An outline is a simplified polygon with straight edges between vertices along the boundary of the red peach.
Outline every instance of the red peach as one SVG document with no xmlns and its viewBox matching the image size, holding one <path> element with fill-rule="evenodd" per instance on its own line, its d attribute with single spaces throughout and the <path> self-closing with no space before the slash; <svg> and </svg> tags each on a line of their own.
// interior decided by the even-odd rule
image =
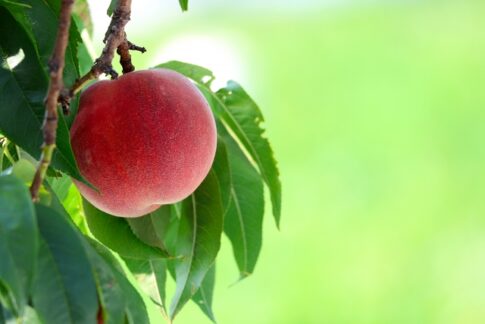
<svg viewBox="0 0 485 324">
<path fill-rule="evenodd" d="M 81 173 L 99 192 L 92 189 L 76 180 L 74 182 L 83 196 L 96 207 L 110 214 L 125 217 L 137 217 L 148 213 L 156 209 L 161 205 L 174 203 L 187 197 L 197 188 L 209 172 L 215 155 L 217 136 L 214 118 L 205 99 L 198 89 L 184 76 L 174 71 L 163 69 L 154 69 L 128 73 L 115 80 L 100 81 L 87 88 L 81 95 L 79 110 L 70 132 L 73 151 Z"/>
</svg>

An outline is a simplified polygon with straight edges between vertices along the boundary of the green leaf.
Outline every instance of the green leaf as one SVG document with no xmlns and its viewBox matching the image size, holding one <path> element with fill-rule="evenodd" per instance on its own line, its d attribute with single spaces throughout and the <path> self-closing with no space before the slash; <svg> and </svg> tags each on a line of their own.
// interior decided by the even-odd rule
<svg viewBox="0 0 485 324">
<path fill-rule="evenodd" d="M 257 105 L 249 96 L 239 84 L 233 81 L 229 81 L 226 87 L 221 89 L 216 93 L 219 100 L 215 100 L 220 106 L 222 112 L 221 116 L 226 125 L 231 129 L 245 148 L 258 167 L 261 174 L 264 180 L 269 187 L 273 209 L 273 214 L 277 224 L 279 226 L 281 211 L 281 184 L 279 178 L 279 173 L 269 141 L 263 135 L 264 131 L 260 126 L 264 119 Z"/>
<path fill-rule="evenodd" d="M 48 207 L 41 205 L 36 205 L 38 224 L 41 235 L 41 244 L 38 259 L 38 266 L 34 280 L 32 296 L 34 307 L 44 323 L 95 323 L 98 307 L 96 286 L 88 258 L 79 235 L 67 219 L 58 212 Z"/>
<path fill-rule="evenodd" d="M 107 10 L 107 14 L 110 18 L 111 17 L 118 4 L 118 0 L 111 0 L 110 4 Z"/>
<path fill-rule="evenodd" d="M 96 250 L 92 247 L 80 232 L 76 232 L 76 233 L 80 240 L 88 257 L 96 286 L 104 323 L 110 323 L 114 324 L 118 323 L 122 323 L 124 318 L 125 304 L 124 294 L 113 272 L 112 266 L 107 263 L 103 258 L 98 255 Z M 54 195 L 52 201 L 51 208 L 59 212 L 67 221 L 71 215 L 68 215 L 66 211 L 56 195 Z M 61 179 L 65 178 L 69 180 L 68 185 L 72 184 L 67 176 L 63 176 Z M 76 188 L 71 185 L 69 192 Z M 49 190 L 54 191 L 50 185 Z M 69 199 L 69 193 L 65 199 Z M 63 182 L 62 187 L 66 186 Z"/>
<path fill-rule="evenodd" d="M 26 8 L 30 9 L 31 7 L 25 4 L 18 2 L 10 0 L 0 0 L 0 5 L 7 7 L 11 6 L 19 8 Z"/>
<path fill-rule="evenodd" d="M 126 278 L 124 273 L 119 272 L 115 272 L 115 273 L 123 291 L 124 291 L 126 300 L 126 308 L 125 310 L 128 323 L 133 324 L 149 324 L 149 320 L 148 316 L 144 302 L 142 298 L 138 292 Z"/>
<path fill-rule="evenodd" d="M 41 190 L 45 185 L 51 201 L 44 204 L 59 212 L 67 218 L 70 219 L 81 233 L 88 235 L 88 230 L 82 207 L 82 198 L 79 192 L 67 175 L 61 174 L 54 177 L 47 177 L 48 183 L 41 187 Z"/>
<path fill-rule="evenodd" d="M 231 178 L 229 164 L 228 154 L 225 142 L 219 135 L 218 140 L 216 153 L 214 161 L 212 167 L 212 169 L 217 177 L 220 188 L 224 214 L 225 215 L 229 207 L 231 196 Z M 217 124 L 218 128 L 222 127 L 224 126 Z"/>
<path fill-rule="evenodd" d="M 159 65 L 155 68 L 163 68 L 173 70 L 184 75 L 189 78 L 200 84 L 209 84 L 214 78 L 212 71 L 200 66 L 188 63 L 173 60 Z"/>
<path fill-rule="evenodd" d="M 0 176 L 0 301 L 16 315 L 22 315 L 27 301 L 28 293 L 31 287 L 35 267 L 35 263 L 38 246 L 38 234 L 34 210 L 28 190 L 20 180 L 11 175 Z"/>
<path fill-rule="evenodd" d="M 91 186 L 82 176 L 78 168 L 76 160 L 75 160 L 70 141 L 70 137 L 66 119 L 62 113 L 60 109 L 58 109 L 58 121 L 56 143 L 56 148 L 53 154 L 53 159 L 52 166 L 56 168 L 85 183 Z"/>
<path fill-rule="evenodd" d="M 142 260 L 126 258 L 122 258 L 130 272 L 134 274 L 151 274 L 152 272 L 150 260 L 146 259 L 147 260 Z"/>
<path fill-rule="evenodd" d="M 74 185 L 71 185 L 68 192 L 67 196 L 62 202 L 62 204 L 72 220 L 76 226 L 83 234 L 88 235 L 88 228 L 85 216 L 82 207 L 82 197 L 77 189 Z"/>
<path fill-rule="evenodd" d="M 1 0 L 0 5 L 7 9 L 12 16 L 20 25 L 26 33 L 34 47 L 36 53 L 39 55 L 33 31 L 33 27 L 26 14 L 26 10 L 32 10 L 32 8 L 28 5 L 21 3 L 10 1 L 5 0 Z"/>
<path fill-rule="evenodd" d="M 10 323 L 11 322 L 15 321 L 15 319 L 11 313 L 5 308 L 3 306 L 1 302 L 0 304 L 0 324 Z"/>
<path fill-rule="evenodd" d="M 24 0 L 24 3 L 31 6 L 32 10 L 24 10 L 30 23 L 34 26 L 42 26 L 42 28 L 32 28 L 43 66 L 47 73 L 47 65 L 51 57 L 53 50 L 58 28 L 58 18 L 60 10 L 60 1 L 56 0 Z M 65 64 L 63 78 L 65 84 L 71 84 L 79 77 L 78 64 L 76 55 L 77 51 L 77 44 L 80 40 L 80 36 L 72 22 L 71 24 L 69 41 L 65 54 Z"/>
<path fill-rule="evenodd" d="M 19 158 L 18 156 L 17 149 L 16 145 L 14 143 L 10 142 L 4 136 L 3 141 L 2 147 L 0 150 L 0 160 L 1 164 L 0 165 L 2 170 L 6 170 L 7 168 L 12 167 Z"/>
<path fill-rule="evenodd" d="M 92 31 L 93 33 L 92 21 L 88 3 L 86 0 L 79 0 L 75 2 L 73 10 L 73 20 L 78 36 L 76 36 L 77 40 L 77 56 L 79 72 L 82 75 L 86 74 L 91 68 L 93 64 L 93 58 L 88 48 L 88 44 L 92 47 Z M 77 112 L 79 95 L 74 98 L 71 102 L 71 115 L 75 115 Z M 71 124 L 71 119 L 70 117 L 67 124 Z"/>
<path fill-rule="evenodd" d="M 35 50 L 37 43 L 33 44 L 26 32 L 5 8 L 0 7 L 0 107 L 0 131 L 36 159 L 40 159 L 40 150 L 43 139 L 41 128 L 44 112 L 43 100 L 48 86 L 47 76 L 40 55 L 44 49 L 39 46 L 39 51 Z M 64 118 L 61 113 L 57 131 L 56 150 L 53 157 L 52 166 L 67 173 L 78 180 L 85 182 L 78 169 L 69 141 L 69 133 Z M 43 30 L 45 26 L 36 29 Z M 35 34 L 40 32 L 34 29 Z M 78 76 L 73 75 L 73 80 Z"/>
<path fill-rule="evenodd" d="M 23 323 L 34 324 L 42 324 L 42 323 L 38 316 L 36 312 L 33 308 L 28 306 L 29 307 L 26 307 L 24 315 L 22 319 L 23 321 Z M 1 324 L 1 319 L 0 322 Z"/>
<path fill-rule="evenodd" d="M 91 244 L 96 250 L 106 261 L 112 268 L 114 274 L 124 294 L 125 300 L 125 313 L 129 323 L 134 324 L 142 324 L 149 323 L 146 307 L 143 300 L 138 292 L 129 281 L 118 262 L 118 261 L 108 249 L 100 244 L 90 239 Z"/>
<path fill-rule="evenodd" d="M 113 216 L 99 210 L 83 198 L 83 204 L 88 226 L 92 234 L 104 245 L 126 258 L 141 259 L 141 260 L 163 258 L 167 256 L 166 252 L 148 245 L 144 243 L 134 234 L 125 218 Z"/>
<path fill-rule="evenodd" d="M 101 305 L 103 322 L 105 324 L 114 324 L 123 323 L 126 304 L 123 290 L 117 280 L 114 270 L 108 262 L 98 254 L 98 253 L 88 242 L 84 241 L 84 247 L 89 258 L 96 283 L 99 301 Z"/>
<path fill-rule="evenodd" d="M 33 10 L 26 11 L 30 21 L 34 22 L 39 25 L 43 26 L 43 28 L 34 28 L 35 39 L 38 47 L 42 66 L 48 75 L 47 67 L 53 50 L 55 38 L 57 34 L 58 22 L 58 18 L 60 11 L 60 1 L 56 0 L 24 0 L 32 6 Z M 73 84 L 80 75 L 80 64 L 78 56 L 83 50 L 84 45 L 76 24 L 74 17 L 71 21 L 68 44 L 65 54 L 65 65 L 63 75 L 63 81 L 66 86 Z M 77 109 L 79 94 L 71 101 L 71 113 L 67 116 L 62 116 L 66 125 L 70 126 L 75 116 Z M 67 140 L 70 138 L 67 135 Z M 83 64 L 86 62 L 83 60 Z"/>
<path fill-rule="evenodd" d="M 93 59 L 85 43 L 80 43 L 78 47 L 77 57 L 79 62 L 79 66 L 80 74 L 84 75 L 84 74 L 88 73 L 93 65 Z M 79 101 L 79 95 L 77 95 L 74 100 L 71 101 L 71 114 L 73 110 L 72 107 L 75 103 L 76 106 L 74 110 L 77 114 L 77 112 Z M 68 121 L 72 124 L 70 120 Z"/>
<path fill-rule="evenodd" d="M 155 212 L 139 218 L 128 220 L 132 229 L 137 236 L 147 244 L 157 247 L 161 245 L 169 247 L 173 251 L 175 250 L 176 236 L 178 229 L 178 219 L 173 210 L 174 205 L 166 205 L 161 207 Z M 125 259 L 126 264 L 132 273 L 154 274 L 160 300 L 155 303 L 161 307 L 165 315 L 166 313 L 166 282 L 167 260 L 162 259 L 154 260 L 139 260 Z"/>
<path fill-rule="evenodd" d="M 166 291 L 167 269 L 167 260 L 151 260 L 150 263 L 152 271 L 155 277 L 156 284 L 161 306 L 164 313 L 166 314 Z"/>
<path fill-rule="evenodd" d="M 162 250 L 168 256 L 163 239 L 164 240 L 170 220 L 171 207 L 168 205 L 162 206 L 155 211 L 141 217 L 133 218 L 125 218 L 134 234 L 143 242 L 148 245 Z"/>
<path fill-rule="evenodd" d="M 42 68 L 32 44 L 20 26 L 4 8 L 0 7 L 0 58 L 1 62 L 0 73 L 0 103 L 2 108 L 0 112 L 0 128 L 2 133 L 22 147 L 28 152 L 37 152 L 37 157 L 39 156 L 42 137 L 40 126 L 44 111 L 43 99 L 47 88 L 47 78 Z"/>
<path fill-rule="evenodd" d="M 241 278 L 246 277 L 253 272 L 256 263 L 261 249 L 262 241 L 262 232 L 264 209 L 264 194 L 263 183 L 260 175 L 242 151 L 239 146 L 221 124 L 218 130 L 226 145 L 228 155 L 231 183 L 229 191 L 230 197 L 230 203 L 225 215 L 224 226 L 224 230 L 231 242 L 234 254 L 240 273 Z"/>
<path fill-rule="evenodd" d="M 179 0 L 180 8 L 181 6 L 182 11 L 187 11 L 188 9 L 188 0 Z"/>
<path fill-rule="evenodd" d="M 212 170 L 204 181 L 194 193 L 183 201 L 182 212 L 179 229 L 176 248 L 176 255 L 182 258 L 174 260 L 176 281 L 176 290 L 170 308 L 170 318 L 174 318 L 187 301 L 192 297 L 200 286 L 207 272 L 213 264 L 220 247 L 220 242 L 223 225 L 223 214 L 222 205 L 217 178 Z"/>
<path fill-rule="evenodd" d="M 28 160 L 22 158 L 15 162 L 12 168 L 12 174 L 16 176 L 17 178 L 21 180 L 26 184 L 30 183 L 35 175 L 36 169 L 34 164 Z"/>
<path fill-rule="evenodd" d="M 192 298 L 193 300 L 200 308 L 204 313 L 210 319 L 216 324 L 216 320 L 212 308 L 212 304 L 213 294 L 215 283 L 215 265 L 214 263 L 205 276 L 200 287 L 196 293 Z"/>
<path fill-rule="evenodd" d="M 32 292 L 33 298 L 33 303 L 43 321 L 47 323 L 74 323 L 71 313 L 74 306 L 71 306 L 66 292 L 69 288 L 63 280 L 55 260 L 46 242 L 41 237 L 40 242 L 37 273 L 34 279 L 35 284 Z"/>
<path fill-rule="evenodd" d="M 56 195 L 61 202 L 68 197 L 69 190 L 72 184 L 72 180 L 68 176 L 61 174 L 60 176 L 52 177 L 48 177 L 47 179 L 50 186 L 52 190 Z"/>
<path fill-rule="evenodd" d="M 73 13 L 75 17 L 77 27 L 80 33 L 85 28 L 88 32 L 91 37 L 92 36 L 93 30 L 93 26 L 92 19 L 88 2 L 87 0 L 78 0 L 74 2 Z"/>
</svg>

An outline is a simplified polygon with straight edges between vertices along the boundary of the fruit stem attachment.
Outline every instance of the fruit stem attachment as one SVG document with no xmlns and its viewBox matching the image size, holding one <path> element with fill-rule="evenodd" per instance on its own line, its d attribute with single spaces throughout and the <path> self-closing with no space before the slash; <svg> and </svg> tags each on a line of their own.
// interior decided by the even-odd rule
<svg viewBox="0 0 485 324">
<path fill-rule="evenodd" d="M 100 57 L 96 59 L 90 71 L 75 81 L 71 88 L 64 91 L 60 95 L 59 100 L 63 105 L 64 114 L 68 113 L 68 107 L 70 99 L 84 87 L 89 81 L 97 78 L 104 73 L 114 79 L 118 78 L 118 73 L 112 68 L 112 62 L 116 51 L 120 56 L 120 63 L 123 69 L 123 73 L 133 72 L 135 68 L 131 61 L 130 50 L 135 50 L 144 53 L 147 49 L 135 45 L 128 41 L 125 31 L 125 27 L 130 19 L 131 11 L 131 6 L 132 0 L 119 0 L 112 16 L 110 24 L 107 30 L 103 41 L 105 45 Z"/>
<path fill-rule="evenodd" d="M 131 56 L 129 52 L 131 50 L 139 51 L 144 54 L 147 50 L 143 47 L 138 46 L 128 41 L 125 33 L 125 41 L 120 44 L 117 49 L 117 53 L 119 54 L 120 58 L 120 63 L 123 69 L 122 71 L 124 75 L 125 74 L 131 72 L 135 70 L 135 68 L 131 61 Z"/>
<path fill-rule="evenodd" d="M 48 64 L 50 77 L 50 81 L 45 103 L 46 108 L 43 125 L 44 142 L 42 146 L 41 158 L 32 182 L 30 189 L 31 196 L 33 201 L 39 201 L 38 193 L 53 155 L 56 145 L 56 133 L 58 121 L 57 105 L 59 96 L 63 87 L 63 73 L 65 58 L 65 53 L 68 41 L 72 9 L 75 0 L 62 0 L 61 5 L 58 30 L 52 56 Z"/>
</svg>

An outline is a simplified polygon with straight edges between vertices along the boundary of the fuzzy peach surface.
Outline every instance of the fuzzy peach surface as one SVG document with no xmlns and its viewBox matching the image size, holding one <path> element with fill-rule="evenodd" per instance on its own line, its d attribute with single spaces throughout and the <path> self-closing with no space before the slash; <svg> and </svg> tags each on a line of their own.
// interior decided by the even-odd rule
<svg viewBox="0 0 485 324">
<path fill-rule="evenodd" d="M 75 157 L 82 175 L 97 188 L 99 193 L 76 180 L 74 182 L 83 196 L 96 207 L 112 215 L 126 217 L 137 217 L 157 209 L 160 205 L 174 203 L 187 197 L 198 187 L 208 173 L 214 159 L 217 141 L 217 133 L 213 115 L 205 99 L 198 89 L 184 76 L 176 72 L 164 69 L 154 69 L 128 73 L 115 80 L 97 82 L 82 92 L 78 113 L 71 129 L 71 141 Z"/>
</svg>

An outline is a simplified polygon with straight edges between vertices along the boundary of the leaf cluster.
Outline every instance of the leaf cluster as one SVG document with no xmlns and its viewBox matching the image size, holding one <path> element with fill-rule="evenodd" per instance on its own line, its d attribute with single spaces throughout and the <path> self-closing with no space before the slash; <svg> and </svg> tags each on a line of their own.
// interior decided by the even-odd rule
<svg viewBox="0 0 485 324">
<path fill-rule="evenodd" d="M 105 247 L 83 234 L 75 224 L 50 187 L 47 194 L 50 199 L 43 199 L 41 203 L 33 204 L 25 184 L 16 172 L 11 174 L 1 174 L 0 179 L 0 255 L 2 262 L 0 269 L 0 322 L 30 316 L 35 318 L 34 323 L 94 323 L 98 318 L 107 323 L 148 323 L 148 315 L 141 295 L 127 278 L 119 260 Z"/>
<path fill-rule="evenodd" d="M 47 65 L 56 34 L 59 0 L 28 0 L 18 1 L 0 0 L 0 172 L 0 272 L 0 323 L 11 318 L 32 317 L 42 323 L 91 323 L 97 320 L 106 323 L 147 323 L 146 298 L 130 278 L 133 273 L 153 277 L 158 293 L 150 299 L 159 306 L 168 319 L 172 320 L 188 301 L 193 300 L 210 319 L 216 321 L 212 306 L 217 256 L 223 235 L 229 237 L 241 280 L 254 271 L 261 250 L 265 186 L 269 191 L 273 215 L 278 226 L 281 212 L 281 186 L 277 167 L 272 150 L 262 128 L 263 116 L 255 102 L 237 82 L 229 81 L 225 87 L 215 90 L 210 86 L 215 77 L 207 68 L 173 60 L 154 67 L 174 70 L 191 79 L 206 98 L 216 119 L 218 138 L 216 157 L 210 173 L 193 194 L 177 204 L 163 206 L 150 214 L 134 219 L 114 217 L 97 209 L 82 198 L 70 179 L 84 180 L 76 164 L 69 139 L 69 128 L 76 114 L 78 98 L 73 99 L 70 116 L 59 115 L 56 149 L 47 179 L 41 189 L 41 202 L 32 204 L 27 189 L 39 157 L 42 140 L 41 125 L 44 113 L 43 101 L 48 85 Z M 88 4 L 82 0 L 74 15 L 66 55 L 64 80 L 67 85 L 71 84 L 93 64 L 80 35 L 91 26 Z M 166 282 L 170 276 L 175 282 L 175 293 L 167 303 Z M 181 1 L 182 10 L 187 10 L 187 1 Z M 113 0 L 109 14 L 117 1 Z"/>
</svg>

